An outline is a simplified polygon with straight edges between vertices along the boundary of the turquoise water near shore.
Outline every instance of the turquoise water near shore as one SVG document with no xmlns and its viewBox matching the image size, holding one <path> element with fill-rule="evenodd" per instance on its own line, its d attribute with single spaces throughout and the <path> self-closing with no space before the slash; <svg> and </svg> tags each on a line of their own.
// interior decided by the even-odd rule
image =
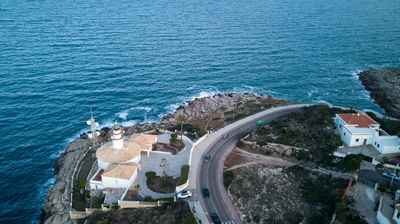
<svg viewBox="0 0 400 224">
<path fill-rule="evenodd" d="M 102 0 L 98 1 L 16 0 L 2 0 L 0 5 L 0 183 L 2 190 L 0 197 L 0 223 L 35 223 L 45 201 L 45 195 L 54 182 L 53 165 L 55 160 L 71 140 L 87 129 L 85 122 L 89 117 L 89 107 L 92 106 L 95 117 L 104 126 L 110 126 L 114 119 L 126 126 L 139 122 L 159 121 L 161 117 L 183 102 L 197 97 L 229 92 L 249 92 L 268 95 L 306 103 L 324 103 L 373 110 L 384 113 L 373 101 L 356 76 L 357 71 L 374 68 L 400 66 L 400 4 L 396 1 L 359 0 L 349 1 L 338 0 L 328 1 L 315 0 L 309 1 L 266 0 L 200 1 L 190 0 L 184 1 Z"/>
</svg>

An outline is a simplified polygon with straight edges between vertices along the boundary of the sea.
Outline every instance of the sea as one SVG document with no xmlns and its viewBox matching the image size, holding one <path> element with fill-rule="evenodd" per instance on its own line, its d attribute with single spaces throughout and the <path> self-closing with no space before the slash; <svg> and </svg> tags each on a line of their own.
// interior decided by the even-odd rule
<svg viewBox="0 0 400 224">
<path fill-rule="evenodd" d="M 357 73 L 366 69 L 400 66 L 400 5 L 398 0 L 303 0 L 151 0 L 0 0 L 0 223 L 38 223 L 38 217 L 45 203 L 45 196 L 56 180 L 53 168 L 55 160 L 65 149 L 68 143 L 90 128 L 84 123 L 90 118 L 90 107 L 101 127 L 110 127 L 115 120 L 126 126 L 146 122 L 158 122 L 166 114 L 174 111 L 177 106 L 195 98 L 209 96 L 218 93 L 241 92 L 264 94 L 299 102 L 328 104 L 375 111 L 382 114 L 386 113 L 369 96 L 357 77 Z"/>
</svg>

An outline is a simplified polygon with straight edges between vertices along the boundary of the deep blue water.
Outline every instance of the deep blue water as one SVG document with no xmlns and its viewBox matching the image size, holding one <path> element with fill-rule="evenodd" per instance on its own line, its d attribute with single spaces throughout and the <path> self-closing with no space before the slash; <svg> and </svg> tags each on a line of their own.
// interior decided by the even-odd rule
<svg viewBox="0 0 400 224">
<path fill-rule="evenodd" d="M 388 0 L 340 0 L 324 1 L 320 0 L 300 1 L 276 0 L 232 0 L 228 1 L 162 0 L 151 1 L 135 0 L 89 0 L 85 1 L 35 0 L 1 0 L 0 8 L 0 223 L 27 223 L 34 222 L 44 204 L 45 194 L 54 182 L 53 165 L 54 161 L 72 139 L 87 128 L 84 122 L 89 118 L 89 106 L 93 107 L 94 115 L 102 125 L 110 125 L 115 118 L 126 125 L 137 122 L 158 121 L 165 113 L 173 111 L 175 106 L 194 97 L 220 92 L 246 92 L 261 93 L 296 101 L 326 103 L 385 112 L 371 100 L 355 75 L 360 70 L 400 65 L 400 5 L 398 1 Z"/>
</svg>

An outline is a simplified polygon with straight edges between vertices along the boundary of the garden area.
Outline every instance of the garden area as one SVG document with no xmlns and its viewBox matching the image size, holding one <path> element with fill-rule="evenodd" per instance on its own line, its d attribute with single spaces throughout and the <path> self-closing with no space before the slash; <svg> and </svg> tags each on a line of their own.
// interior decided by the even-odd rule
<svg viewBox="0 0 400 224">
<path fill-rule="evenodd" d="M 165 193 L 163 194 L 170 193 L 174 193 L 177 185 L 178 180 L 177 178 L 173 178 L 170 176 L 164 175 L 166 176 L 156 176 L 156 172 L 150 171 L 145 174 L 147 178 L 147 182 L 146 183 L 149 189 L 155 192 L 160 193 Z"/>
</svg>

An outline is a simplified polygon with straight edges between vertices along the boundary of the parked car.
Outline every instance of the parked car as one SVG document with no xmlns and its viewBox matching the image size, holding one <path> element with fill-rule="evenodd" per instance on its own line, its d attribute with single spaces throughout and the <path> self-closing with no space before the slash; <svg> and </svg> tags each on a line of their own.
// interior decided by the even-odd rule
<svg viewBox="0 0 400 224">
<path fill-rule="evenodd" d="M 184 190 L 182 191 L 175 195 L 177 196 L 174 197 L 179 198 L 187 198 L 192 196 L 192 192 L 189 190 Z"/>
<path fill-rule="evenodd" d="M 210 215 L 212 220 L 214 224 L 221 224 L 221 222 L 217 214 L 215 213 L 213 213 Z"/>
<path fill-rule="evenodd" d="M 394 173 L 383 172 L 382 175 L 382 176 L 398 181 L 400 181 L 400 177 Z"/>
<path fill-rule="evenodd" d="M 203 161 L 204 163 L 208 163 L 210 159 L 211 155 L 208 153 L 204 156 Z"/>
<path fill-rule="evenodd" d="M 210 196 L 210 193 L 208 189 L 206 188 L 205 187 L 202 191 L 203 195 L 205 198 Z"/>
</svg>

